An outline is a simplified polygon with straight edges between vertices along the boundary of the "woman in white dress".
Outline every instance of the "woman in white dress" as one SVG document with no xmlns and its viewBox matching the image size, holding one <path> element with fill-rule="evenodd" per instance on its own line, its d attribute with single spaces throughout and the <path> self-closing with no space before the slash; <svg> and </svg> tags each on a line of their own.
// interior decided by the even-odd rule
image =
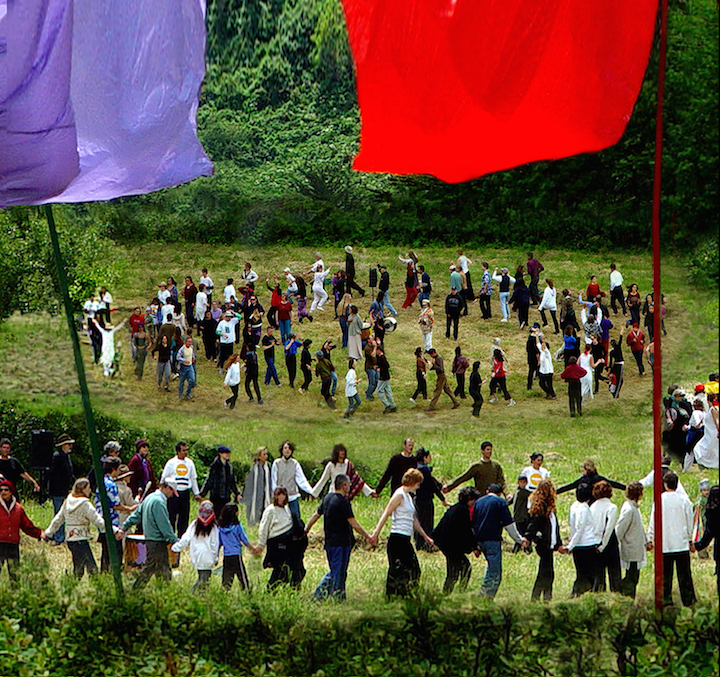
<svg viewBox="0 0 720 677">
<path fill-rule="evenodd" d="M 196 296 L 195 305 L 194 316 L 197 322 L 202 322 L 205 318 L 205 314 L 208 309 L 208 296 L 206 292 L 206 288 L 204 284 L 199 284 L 199 290 Z"/>
<path fill-rule="evenodd" d="M 586 370 L 586 375 L 581 378 L 581 391 L 583 404 L 586 404 L 588 400 L 594 398 L 593 391 L 593 376 L 594 370 L 591 364 L 592 357 L 590 351 L 590 346 L 589 344 L 585 346 L 585 351 L 579 355 L 578 363 L 582 368 Z"/>
<path fill-rule="evenodd" d="M 125 319 L 117 326 L 110 330 L 103 328 L 93 317 L 90 321 L 94 323 L 102 338 L 102 344 L 101 353 L 99 361 L 103 368 L 104 376 L 108 377 L 113 375 L 115 371 L 115 352 L 114 335 L 119 329 L 125 325 L 126 321 Z"/>
<path fill-rule="evenodd" d="M 713 393 L 709 393 L 707 397 L 710 406 L 705 415 L 704 422 L 704 432 L 703 437 L 699 440 L 694 449 L 695 458 L 698 464 L 703 467 L 717 469 L 719 465 L 718 415 L 718 396 Z"/>
</svg>

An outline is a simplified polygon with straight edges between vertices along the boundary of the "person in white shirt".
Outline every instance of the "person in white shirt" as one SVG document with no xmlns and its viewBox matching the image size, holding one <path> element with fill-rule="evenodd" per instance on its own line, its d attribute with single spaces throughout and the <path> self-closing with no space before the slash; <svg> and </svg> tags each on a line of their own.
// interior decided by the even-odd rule
<svg viewBox="0 0 720 677">
<path fill-rule="evenodd" d="M 110 324 L 111 320 L 110 314 L 113 301 L 111 294 L 107 291 L 105 287 L 100 287 L 98 296 L 99 308 L 97 315 L 99 315 L 98 319 L 102 322 Z"/>
<path fill-rule="evenodd" d="M 239 321 L 237 316 L 233 311 L 227 310 L 223 319 L 217 324 L 216 333 L 219 337 L 218 356 L 218 361 L 219 373 L 222 374 L 225 368 L 225 364 L 232 354 L 235 340 L 235 336 L 236 326 Z"/>
<path fill-rule="evenodd" d="M 100 307 L 100 306 L 96 299 L 94 294 L 91 294 L 88 299 L 83 306 L 85 317 L 86 324 L 89 324 L 89 320 L 95 317 Z"/>
<path fill-rule="evenodd" d="M 298 289 L 296 278 L 292 274 L 290 268 L 287 266 L 284 270 L 284 272 L 287 284 L 287 293 L 288 299 L 292 301 L 292 297 L 296 296 Z"/>
<path fill-rule="evenodd" d="M 324 289 L 324 280 L 331 272 L 330 270 L 324 271 L 321 263 L 319 263 L 314 273 L 314 279 L 312 289 L 314 297 L 310 310 L 310 316 L 317 310 L 324 310 L 323 305 L 328 298 L 328 294 Z"/>
<path fill-rule="evenodd" d="M 241 378 L 240 369 L 240 355 L 236 353 L 231 356 L 225 364 L 226 372 L 223 388 L 230 387 L 232 394 L 224 403 L 225 408 L 231 410 L 235 408 L 238 396 L 239 386 Z"/>
<path fill-rule="evenodd" d="M 611 305 L 614 315 L 618 315 L 618 310 L 617 305 L 618 300 L 622 308 L 623 315 L 627 317 L 627 312 L 623 290 L 623 285 L 624 279 L 621 273 L 616 268 L 616 264 L 612 263 L 610 265 L 610 281 Z"/>
<path fill-rule="evenodd" d="M 663 572 L 664 606 L 672 605 L 672 592 L 673 570 L 677 566 L 678 585 L 683 606 L 691 606 L 696 599 L 692 577 L 690 553 L 695 551 L 693 536 L 693 507 L 689 499 L 678 492 L 678 477 L 672 470 L 665 474 L 663 479 L 665 491 L 662 495 L 662 544 L 655 543 L 655 504 L 651 511 L 648 533 L 649 549 L 661 550 L 663 559 Z"/>
<path fill-rule="evenodd" d="M 159 290 L 157 294 L 157 298 L 163 305 L 167 303 L 171 295 L 169 290 L 167 290 L 167 286 L 165 282 L 161 282 L 158 286 Z"/>
<path fill-rule="evenodd" d="M 645 489 L 652 488 L 654 484 L 654 470 L 651 470 L 646 476 L 639 480 L 640 483 Z M 662 465 L 663 477 L 666 472 L 670 472 L 669 466 L 672 460 L 671 456 L 664 456 L 662 460 Z M 678 494 L 685 496 L 689 499 L 688 495 L 681 482 L 678 480 L 678 485 L 676 490 Z"/>
<path fill-rule="evenodd" d="M 547 278 L 541 301 L 537 309 L 540 313 L 544 327 L 548 325 L 547 318 L 545 311 L 549 311 L 553 320 L 555 329 L 554 334 L 559 334 L 560 332 L 557 317 L 557 291 L 554 286 L 554 282 L 552 278 Z"/>
<path fill-rule="evenodd" d="M 349 358 L 348 365 L 348 370 L 345 377 L 346 386 L 345 387 L 345 394 L 348 399 L 348 406 L 344 414 L 344 418 L 350 418 L 355 412 L 360 405 L 361 401 L 357 391 L 357 386 L 360 380 L 357 376 L 356 370 L 357 360 L 354 358 Z"/>
<path fill-rule="evenodd" d="M 639 569 L 644 567 L 646 563 L 646 548 L 647 540 L 638 504 L 643 494 L 643 486 L 637 481 L 628 483 L 626 491 L 626 500 L 621 508 L 619 517 L 615 526 L 615 532 L 618 539 L 621 565 L 626 572 L 621 584 L 621 593 L 634 599 L 639 578 Z"/>
<path fill-rule="evenodd" d="M 297 543 L 293 538 L 293 516 L 288 505 L 288 490 L 280 485 L 273 490 L 272 503 L 265 508 L 260 523 L 258 533 L 258 550 L 267 547 L 267 553 L 263 563 L 264 567 L 273 569 L 267 584 L 268 590 L 272 590 L 280 583 L 289 583 L 292 587 L 299 588 L 304 574 L 304 568 L 302 564 L 302 554 L 298 551 Z"/>
<path fill-rule="evenodd" d="M 198 516 L 189 526 L 179 541 L 172 545 L 171 549 L 179 554 L 184 548 L 189 547 L 191 563 L 198 573 L 198 578 L 192 590 L 202 589 L 208 585 L 213 568 L 217 565 L 220 545 L 219 532 L 215 516 L 213 505 L 210 501 L 203 501 L 199 507 Z"/>
<path fill-rule="evenodd" d="M 280 457 L 273 462 L 271 470 L 271 488 L 283 487 L 287 490 L 288 498 L 288 506 L 291 512 L 300 517 L 299 499 L 301 490 L 308 494 L 312 495 L 313 489 L 307 479 L 299 462 L 292 457 L 296 446 L 288 440 L 284 440 L 281 444 L 279 449 Z"/>
<path fill-rule="evenodd" d="M 542 466 L 544 459 L 543 453 L 538 452 L 534 452 L 530 455 L 531 465 L 524 468 L 520 474 L 527 478 L 528 481 L 527 488 L 531 492 L 535 490 L 541 481 L 550 478 L 550 472 Z"/>
<path fill-rule="evenodd" d="M 555 400 L 556 396 L 553 385 L 554 368 L 552 355 L 544 338 L 536 344 L 539 354 L 539 365 L 538 369 L 539 377 L 539 384 L 541 388 L 546 394 L 546 399 Z"/>
<path fill-rule="evenodd" d="M 324 269 L 324 262 L 321 256 L 320 252 L 315 252 L 315 261 L 305 272 L 306 274 L 311 272 L 314 273 L 319 269 Z"/>
<path fill-rule="evenodd" d="M 598 565 L 595 591 L 606 591 L 605 571 L 608 573 L 610 592 L 619 592 L 621 587 L 621 575 L 619 545 L 615 530 L 617 519 L 617 506 L 610 500 L 613 492 L 611 485 L 606 480 L 601 480 L 593 486 L 593 496 L 595 500 L 590 507 L 596 539 L 598 543 Z"/>
<path fill-rule="evenodd" d="M 214 284 L 213 279 L 209 277 L 207 268 L 203 268 L 199 280 L 199 284 L 205 285 L 205 290 L 204 290 L 207 295 L 207 302 L 208 308 L 212 303 L 212 292 L 214 288 Z"/>
<path fill-rule="evenodd" d="M 571 597 L 576 597 L 594 589 L 597 576 L 597 556 L 596 547 L 597 543 L 592 516 L 588 502 L 593 494 L 590 485 L 582 483 L 576 488 L 576 501 L 571 505 L 569 518 L 571 536 L 567 545 L 559 548 L 560 553 L 572 553 L 577 576 L 572 587 Z"/>
<path fill-rule="evenodd" d="M 208 308 L 208 296 L 205 290 L 205 286 L 202 282 L 199 286 L 199 290 L 196 296 L 194 314 L 196 321 L 199 322 L 205 318 L 205 314 Z"/>
<path fill-rule="evenodd" d="M 175 311 L 175 305 L 167 300 L 162 306 L 160 310 L 162 324 L 173 324 L 173 318 Z M 169 299 L 169 292 L 167 292 L 168 296 L 167 298 Z"/>
<path fill-rule="evenodd" d="M 175 444 L 176 455 L 166 462 L 161 475 L 161 481 L 169 479 L 175 483 L 178 495 L 173 495 L 168 498 L 167 505 L 171 524 L 177 536 L 181 536 L 188 530 L 190 507 L 190 496 L 193 495 L 196 501 L 201 501 L 200 491 L 198 485 L 196 468 L 193 460 L 189 458 L 187 445 L 183 440 Z"/>
<path fill-rule="evenodd" d="M 258 274 L 253 270 L 250 262 L 246 262 L 244 266 L 244 270 L 241 274 L 241 279 L 246 283 L 244 284 L 252 283 L 254 284 L 259 278 Z"/>
<path fill-rule="evenodd" d="M 227 278 L 227 284 L 223 291 L 223 300 L 225 304 L 230 303 L 231 298 L 237 298 L 236 290 L 234 286 L 234 282 L 233 278 Z"/>
</svg>

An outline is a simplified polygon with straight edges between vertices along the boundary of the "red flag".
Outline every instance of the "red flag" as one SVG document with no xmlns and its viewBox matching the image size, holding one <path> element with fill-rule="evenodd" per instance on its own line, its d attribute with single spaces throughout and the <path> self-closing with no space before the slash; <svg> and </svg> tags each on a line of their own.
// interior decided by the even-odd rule
<svg viewBox="0 0 720 677">
<path fill-rule="evenodd" d="M 593 3 L 570 0 L 343 0 L 349 35 L 357 73 L 357 87 L 362 123 L 361 148 L 353 166 L 360 171 L 431 174 L 452 183 L 537 160 L 553 159 L 600 150 L 618 142 L 625 129 L 641 87 L 650 52 L 658 0 L 609 0 Z"/>
</svg>

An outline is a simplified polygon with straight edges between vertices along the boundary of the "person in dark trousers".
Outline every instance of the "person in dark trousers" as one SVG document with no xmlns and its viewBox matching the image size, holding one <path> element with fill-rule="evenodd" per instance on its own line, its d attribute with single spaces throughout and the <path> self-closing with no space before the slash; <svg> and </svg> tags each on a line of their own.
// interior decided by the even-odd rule
<svg viewBox="0 0 720 677">
<path fill-rule="evenodd" d="M 681 600 L 684 606 L 692 606 L 696 600 L 692 577 L 690 553 L 696 550 L 693 538 L 693 508 L 688 498 L 677 492 L 678 476 L 672 471 L 668 471 L 663 478 L 665 490 L 662 495 L 662 543 L 655 543 L 655 527 L 654 523 L 655 505 L 652 507 L 648 531 L 649 549 L 654 549 L 663 555 L 663 572 L 664 606 L 673 605 L 672 594 L 673 571 L 676 567 Z"/>
<path fill-rule="evenodd" d="M 529 519 L 528 506 L 529 508 L 529 499 L 532 493 L 528 488 L 528 478 L 522 474 L 517 477 L 517 486 L 515 491 L 507 504 L 513 506 L 513 510 L 512 514 L 518 530 L 521 535 L 525 536 Z M 520 548 L 516 543 L 513 547 L 513 553 L 518 552 Z"/>
<path fill-rule="evenodd" d="M 357 290 L 361 296 L 365 296 L 365 291 L 355 282 L 356 272 L 352 246 L 348 245 L 344 249 L 346 255 L 345 260 L 346 292 L 351 294 L 353 289 Z"/>
<path fill-rule="evenodd" d="M 516 282 L 515 288 L 508 302 L 512 303 L 517 315 L 517 318 L 520 329 L 524 328 L 528 323 L 528 315 L 530 303 L 530 290 L 526 285 L 523 278 L 518 275 Z"/>
<path fill-rule="evenodd" d="M 170 581 L 172 577 L 167 545 L 176 543 L 179 539 L 173 531 L 170 522 L 167 506 L 167 501 L 169 497 L 176 494 L 176 490 L 172 480 L 167 479 L 160 481 L 158 489 L 147 497 L 124 522 L 118 535 L 122 536 L 132 525 L 141 525 L 147 551 L 147 560 L 133 586 L 133 590 L 141 589 L 147 584 L 152 576 L 156 575 L 166 581 Z"/>
<path fill-rule="evenodd" d="M 26 514 L 22 506 L 15 497 L 15 488 L 9 480 L 4 479 L 0 481 L 0 573 L 6 562 L 11 583 L 16 583 L 18 579 L 17 567 L 20 559 L 19 543 L 21 530 L 32 538 L 40 540 L 43 534 L 42 530 L 35 525 Z"/>
<path fill-rule="evenodd" d="M 524 547 L 528 545 L 527 540 L 520 535 L 510 513 L 506 499 L 502 496 L 503 486 L 497 483 L 493 483 L 488 486 L 486 495 L 481 497 L 475 502 L 472 515 L 473 530 L 478 551 L 483 554 L 487 562 L 487 567 L 480 591 L 481 596 L 493 599 L 499 589 L 502 578 L 502 529 L 505 528 L 513 540 Z"/>
<path fill-rule="evenodd" d="M 597 547 L 598 541 L 595 534 L 592 516 L 588 503 L 592 496 L 592 490 L 589 485 L 583 483 L 578 486 L 576 492 L 576 500 L 570 508 L 570 540 L 567 545 L 558 547 L 561 553 L 572 553 L 574 563 L 576 571 L 576 577 L 572 588 L 571 597 L 575 598 L 594 589 L 597 577 Z"/>
<path fill-rule="evenodd" d="M 330 409 L 336 409 L 335 400 L 331 394 L 333 365 L 329 358 L 325 356 L 322 350 L 318 350 L 315 354 L 316 360 L 316 374 L 321 381 L 321 394 Z"/>
<path fill-rule="evenodd" d="M 420 291 L 418 295 L 418 299 L 421 303 L 425 299 L 429 300 L 432 292 L 432 285 L 430 275 L 425 271 L 425 267 L 422 265 L 418 265 L 418 271 L 420 274 L 419 287 Z"/>
<path fill-rule="evenodd" d="M 538 377 L 540 351 L 538 349 L 537 345 L 540 333 L 540 327 L 539 323 L 534 323 L 526 342 L 526 348 L 528 369 L 526 390 L 532 390 L 533 380 Z"/>
<path fill-rule="evenodd" d="M 122 502 L 120 498 L 116 480 L 120 473 L 121 461 L 119 457 L 110 457 L 103 465 L 103 480 L 108 502 L 110 518 L 113 527 L 120 528 L 118 508 L 122 506 Z M 98 537 L 101 547 L 101 562 L 100 569 L 102 573 L 110 570 L 110 560 L 109 547 L 116 547 L 118 560 L 122 565 L 123 553 L 123 545 L 122 540 L 117 540 L 101 531 Z M 102 516 L 102 509 L 99 488 L 95 492 L 94 502 L 97 513 Z M 113 546 L 108 545 L 109 540 L 113 542 Z"/>
<path fill-rule="evenodd" d="M 334 492 L 327 494 L 305 527 L 306 536 L 320 517 L 324 517 L 324 544 L 329 570 L 322 579 L 313 596 L 317 600 L 331 598 L 342 600 L 346 599 L 346 582 L 350 556 L 355 540 L 352 532 L 353 528 L 373 546 L 378 542 L 358 523 L 353 513 L 351 502 L 347 498 L 350 488 L 350 481 L 347 475 L 341 474 L 335 477 Z"/>
<path fill-rule="evenodd" d="M 276 386 L 281 386 L 275 365 L 275 346 L 280 345 L 280 341 L 273 335 L 273 328 L 271 325 L 267 327 L 266 334 L 261 341 L 262 348 L 266 366 L 266 371 L 263 384 L 269 385 L 272 379 Z"/>
<path fill-rule="evenodd" d="M 414 440 L 409 437 L 403 440 L 403 448 L 401 453 L 396 454 L 391 457 L 383 474 L 376 486 L 373 497 L 378 497 L 386 485 L 390 483 L 391 494 L 399 488 L 402 483 L 402 478 L 406 471 L 412 468 L 417 468 L 417 459 L 413 454 L 414 444 Z"/>
<path fill-rule="evenodd" d="M 481 390 L 481 387 L 484 382 L 479 371 L 480 361 L 474 361 L 471 374 L 469 378 L 469 394 L 473 399 L 472 414 L 474 417 L 478 417 L 484 401 Z"/>
<path fill-rule="evenodd" d="M 639 482 L 635 481 L 628 484 L 626 491 L 626 500 L 621 509 L 615 528 L 615 533 L 618 540 L 621 563 L 626 572 L 621 584 L 621 593 L 634 599 L 639 578 L 639 569 L 645 565 L 647 539 L 642 517 L 638 505 L 643 496 L 644 486 Z"/>
<path fill-rule="evenodd" d="M 156 488 L 156 478 L 152 464 L 149 455 L 149 444 L 148 440 L 142 438 L 137 440 L 135 444 L 136 452 L 129 462 L 128 467 L 133 473 L 130 479 L 129 485 L 135 497 L 140 493 L 152 491 Z"/>
<path fill-rule="evenodd" d="M 297 350 L 303 345 L 302 341 L 297 339 L 295 334 L 292 332 L 288 335 L 288 339 L 285 343 L 284 347 L 286 367 L 288 371 L 289 385 L 293 389 L 297 371 Z"/>
<path fill-rule="evenodd" d="M 461 399 L 466 399 L 465 388 L 465 375 L 466 371 L 470 365 L 468 359 L 462 353 L 461 347 L 456 345 L 455 352 L 455 356 L 453 360 L 451 372 L 455 375 L 456 381 L 456 388 L 453 394 Z"/>
<path fill-rule="evenodd" d="M 610 342 L 611 349 L 608 356 L 608 367 L 610 374 L 611 392 L 614 399 L 618 399 L 624 379 L 624 361 L 622 351 L 622 341 L 623 335 L 621 330 L 618 340 L 612 339 Z"/>
<path fill-rule="evenodd" d="M 415 501 L 416 513 L 418 519 L 425 532 L 430 534 L 434 526 L 434 498 L 437 497 L 445 507 L 449 507 L 442 490 L 442 485 L 432 474 L 433 468 L 430 464 L 432 460 L 430 451 L 422 447 L 416 452 L 417 468 L 423 475 L 423 480 L 416 493 Z M 416 549 L 430 552 L 434 549 L 416 532 L 415 537 Z"/>
<path fill-rule="evenodd" d="M 312 374 L 311 367 L 313 359 L 310 352 L 309 348 L 312 343 L 312 339 L 305 339 L 302 344 L 303 347 L 301 355 L 301 369 L 304 379 L 303 383 L 299 389 L 299 392 L 303 394 L 307 393 L 310 384 L 312 380 Z"/>
<path fill-rule="evenodd" d="M 465 590 L 469 582 L 472 569 L 467 554 L 475 550 L 475 540 L 470 515 L 470 511 L 476 500 L 480 497 L 478 491 L 470 487 L 466 487 L 460 490 L 457 503 L 449 507 L 432 533 L 432 538 L 437 546 L 446 558 L 446 577 L 443 588 L 445 594 L 452 593 L 457 583 L 461 591 Z"/>
<path fill-rule="evenodd" d="M 532 495 L 529 513 L 529 520 L 525 534 L 526 539 L 531 543 L 535 543 L 535 550 L 539 557 L 538 571 L 531 595 L 532 601 L 538 601 L 542 595 L 546 602 L 551 601 L 552 597 L 554 578 L 554 570 L 553 553 L 563 545 L 560 536 L 559 523 L 555 512 L 556 496 L 554 485 L 550 479 L 545 479 L 540 482 Z"/>
<path fill-rule="evenodd" d="M 464 306 L 464 302 L 457 289 L 453 287 L 450 293 L 446 298 L 445 304 L 446 320 L 446 338 L 450 339 L 450 330 L 452 324 L 453 332 L 453 339 L 458 340 L 458 329 L 461 312 Z"/>
<path fill-rule="evenodd" d="M 493 289 L 492 286 L 492 277 L 489 271 L 489 265 L 486 261 L 481 263 L 483 270 L 481 282 L 481 287 L 479 295 L 479 303 L 482 315 L 482 319 L 491 319 L 491 301 Z"/>
<path fill-rule="evenodd" d="M 423 400 L 427 400 L 427 380 L 426 382 L 427 364 L 426 360 L 423 356 L 423 347 L 419 347 L 415 349 L 416 367 L 416 375 L 417 387 L 410 399 L 410 401 L 414 403 L 418 395 L 422 395 Z"/>
<path fill-rule="evenodd" d="M 609 581 L 610 592 L 620 592 L 622 579 L 619 546 L 615 528 L 617 521 L 617 507 L 612 501 L 612 488 L 607 481 L 600 481 L 594 485 L 593 492 L 594 502 L 590 508 L 593 519 L 596 536 L 599 540 L 597 548 L 597 576 L 595 590 L 603 593 L 606 589 L 606 571 Z"/>
<path fill-rule="evenodd" d="M 593 460 L 589 459 L 583 463 L 581 470 L 581 476 L 572 482 L 561 486 L 555 491 L 558 495 L 572 490 L 576 490 L 580 484 L 588 484 L 592 490 L 595 484 L 602 480 L 607 481 L 612 487 L 623 491 L 626 489 L 626 485 L 601 475 L 597 471 L 596 465 Z M 589 501 L 589 505 L 593 505 L 594 499 L 591 494 Z"/>
<path fill-rule="evenodd" d="M 204 497 L 208 496 L 213 505 L 216 514 L 220 514 L 225 504 L 238 501 L 239 495 L 233 470 L 230 464 L 230 457 L 231 451 L 229 447 L 222 445 L 217 448 L 218 455 L 209 466 L 207 477 L 200 491 L 200 496 Z"/>
<path fill-rule="evenodd" d="M 380 273 L 380 278 L 378 287 L 379 291 L 383 293 L 383 302 L 384 306 L 393 316 L 397 316 L 397 312 L 392 305 L 389 298 L 389 294 L 390 278 L 386 266 L 382 264 L 378 264 L 378 269 Z"/>
<path fill-rule="evenodd" d="M 453 404 L 452 408 L 455 409 L 461 406 L 447 383 L 447 379 L 444 368 L 444 362 L 442 357 L 437 353 L 435 349 L 431 349 L 426 352 L 431 356 L 432 360 L 431 370 L 436 372 L 436 384 L 430 404 L 425 409 L 425 411 L 435 411 L 437 402 L 443 392 L 450 397 Z"/>
<path fill-rule="evenodd" d="M 538 286 L 540 275 L 545 269 L 543 265 L 535 258 L 533 252 L 527 252 L 527 258 L 526 269 L 528 274 L 530 277 L 530 285 L 529 289 L 530 293 L 530 300 L 533 305 L 537 305 L 540 301 L 540 296 Z"/>
<path fill-rule="evenodd" d="M 582 416 L 581 378 L 587 374 L 586 370 L 578 365 L 576 356 L 571 356 L 568 365 L 559 376 L 568 383 L 568 390 L 570 417 L 576 417 L 576 410 L 578 416 Z"/>
<path fill-rule="evenodd" d="M 52 456 L 50 468 L 48 472 L 48 493 L 53 504 L 54 514 L 58 513 L 74 484 L 74 478 L 72 462 L 70 458 L 75 441 L 69 434 L 61 434 L 56 443 L 56 449 Z M 62 526 L 54 533 L 53 544 L 58 545 L 64 542 L 65 538 L 64 526 Z"/>
<path fill-rule="evenodd" d="M 717 592 L 720 597 L 720 574 L 718 538 L 720 529 L 720 485 L 715 485 L 710 488 L 706 511 L 706 520 L 705 531 L 700 541 L 695 543 L 695 547 L 698 552 L 702 551 L 709 546 L 711 541 L 715 540 L 714 549 L 715 572 L 717 587 Z"/>
</svg>

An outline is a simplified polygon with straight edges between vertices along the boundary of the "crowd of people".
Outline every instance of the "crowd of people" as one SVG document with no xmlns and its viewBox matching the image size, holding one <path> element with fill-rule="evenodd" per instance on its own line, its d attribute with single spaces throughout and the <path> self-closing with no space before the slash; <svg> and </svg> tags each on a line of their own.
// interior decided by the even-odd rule
<svg viewBox="0 0 720 677">
<path fill-rule="evenodd" d="M 414 350 L 398 348 L 389 359 L 386 336 L 396 330 L 398 313 L 390 300 L 390 273 L 385 263 L 371 269 L 372 297 L 367 311 L 360 304 L 367 291 L 358 285 L 353 248 L 347 245 L 343 264 L 328 266 L 318 251 L 312 264 L 300 270 L 269 271 L 264 283 L 248 261 L 238 279 L 228 278 L 221 292 L 203 267 L 197 286 L 190 275 L 181 287 L 169 276 L 144 308 L 138 307 L 116 327 L 109 324 L 112 299 L 104 288 L 83 307 L 96 362 L 101 363 L 107 376 L 115 374 L 118 363 L 113 336 L 127 322 L 135 375 L 142 379 L 148 352 L 156 361 L 157 388 L 169 391 L 171 381 L 177 379 L 179 399 L 191 399 L 198 380 L 197 362 L 202 358 L 215 365 L 232 394 L 224 403 L 227 408 L 235 408 L 242 382 L 249 403 L 263 404 L 261 383 L 296 387 L 299 353 L 302 382 L 296 389 L 306 395 L 315 377 L 320 383 L 320 394 L 330 408 L 350 419 L 361 405 L 362 379 L 366 402 L 379 397 L 386 415 L 398 410 L 391 383 L 393 367 L 401 359 L 410 366 L 414 355 L 417 386 L 409 401 L 428 400 L 426 411 L 435 410 L 444 392 L 456 409 L 469 394 L 473 401 L 472 414 L 479 417 L 484 401 L 481 387 L 488 382 L 491 404 L 497 403 L 501 394 L 508 407 L 517 404 L 508 387 L 509 362 L 498 338 L 493 338 L 488 360 L 471 358 L 457 345 L 446 375 L 445 362 L 433 342 L 436 318 L 445 329 L 444 338 L 459 342 L 461 326 L 471 322 L 469 308 L 477 301 L 481 316 L 474 325 L 489 325 L 493 318 L 493 295 L 497 292 L 502 323 L 509 322 L 514 312 L 520 330 L 527 329 L 527 391 L 537 382 L 548 401 L 557 399 L 553 381 L 557 363 L 563 365 L 558 377 L 567 382 L 570 416 L 582 416 L 583 407 L 599 392 L 601 384 L 618 399 L 626 373 L 623 347 L 632 352 L 640 376 L 653 367 L 655 299 L 652 292 L 642 297 L 635 283 L 627 284 L 614 263 L 610 264 L 606 291 L 593 273 L 585 291 L 558 290 L 553 277 L 545 277 L 545 288 L 540 290 L 541 275 L 548 272 L 531 251 L 511 275 L 507 266 L 491 271 L 489 262 L 482 262 L 479 285 L 473 285 L 472 262 L 459 248 L 444 281 L 433 280 L 414 252 L 397 258 L 404 272 L 405 298 L 401 307 L 405 319 L 418 324 L 421 346 Z M 300 337 L 298 325 L 332 311 L 338 323 L 339 340 Z M 348 407 L 337 408 L 338 371 L 343 371 Z M 436 372 L 435 390 L 428 395 L 427 376 Z M 281 376 L 276 351 L 284 358 L 286 373 Z M 666 300 L 663 295 L 659 310 L 665 323 Z M 530 310 L 535 306 L 540 322 L 530 321 Z M 267 288 L 268 299 L 261 301 L 260 294 Z M 549 331 L 558 337 L 551 347 Z M 411 314 L 417 302 L 418 315 Z"/>
<path fill-rule="evenodd" d="M 540 452 L 533 452 L 511 488 L 488 440 L 480 445 L 480 458 L 460 475 L 444 484 L 436 478 L 430 451 L 405 438 L 400 452 L 392 455 L 375 487 L 369 486 L 354 467 L 343 444 L 336 444 L 314 487 L 295 456 L 296 446 L 288 439 L 279 445 L 277 458 L 271 462 L 267 447 L 258 448 L 241 490 L 230 461 L 231 448 L 219 446 L 202 485 L 186 444 L 180 441 L 158 477 L 149 458 L 149 441 L 139 438 L 127 466 L 122 462 L 122 446 L 114 440 L 106 443 L 102 459 L 103 477 L 76 477 L 71 458 L 75 440 L 65 433 L 58 438 L 48 479 L 56 515 L 43 531 L 29 519 L 18 499 L 16 485 L 20 479 L 37 484 L 11 456 L 11 440 L 0 440 L 0 564 L 7 562 L 11 580 L 16 581 L 21 530 L 33 538 L 69 545 L 75 577 L 96 573 L 98 569 L 90 544 L 93 526 L 99 533 L 102 572 L 110 569 L 110 549 L 115 547 L 120 561 L 139 570 L 133 587 L 142 588 L 154 575 L 169 581 L 180 562 L 179 553 L 186 549 L 197 574 L 195 590 L 207 586 L 222 550 L 222 585 L 229 589 L 237 578 L 242 589 L 251 589 L 243 558 L 243 548 L 264 557 L 263 567 L 272 570 L 266 585 L 271 590 L 282 584 L 300 588 L 305 575 L 304 556 L 311 528 L 322 518 L 328 571 L 313 594 L 316 599 L 344 599 L 355 530 L 372 547 L 377 546 L 388 520 L 386 594 L 389 598 L 413 594 L 422 573 L 415 549 L 441 552 L 447 563 L 444 592 L 467 587 L 472 569 L 469 553 L 487 560 L 480 595 L 493 599 L 502 583 L 503 529 L 515 543 L 513 553 L 536 551 L 539 568 L 530 598 L 551 600 L 554 587 L 554 553 L 571 554 L 576 573 L 571 596 L 608 589 L 634 598 L 647 551 L 655 549 L 665 564 L 664 592 L 666 605 L 672 603 L 673 572 L 676 568 L 681 602 L 688 607 L 696 601 L 690 553 L 705 550 L 714 538 L 717 577 L 717 533 L 720 520 L 720 487 L 702 479 L 699 499 L 694 507 L 667 457 L 662 468 L 663 541 L 655 542 L 653 513 L 646 529 L 637 505 L 656 480 L 654 472 L 626 485 L 602 476 L 591 459 L 583 464 L 581 477 L 557 488 Z M 359 495 L 378 499 L 388 484 L 391 497 L 372 531 L 356 520 L 351 503 Z M 576 498 L 569 511 L 569 538 L 563 543 L 557 511 L 558 495 L 574 490 Z M 329 483 L 329 490 L 305 524 L 302 520 L 300 494 L 319 499 Z M 113 535 L 106 536 L 98 484 L 106 489 Z M 252 544 L 240 519 L 239 505 L 245 505 L 245 526 L 258 525 L 257 543 Z M 620 511 L 613 500 L 614 489 L 626 492 Z M 468 483 L 459 492 L 456 503 L 449 505 L 446 497 L 452 490 Z M 436 524 L 434 509 L 435 499 L 447 509 Z M 191 500 L 199 501 L 196 519 L 189 521 Z"/>
</svg>

